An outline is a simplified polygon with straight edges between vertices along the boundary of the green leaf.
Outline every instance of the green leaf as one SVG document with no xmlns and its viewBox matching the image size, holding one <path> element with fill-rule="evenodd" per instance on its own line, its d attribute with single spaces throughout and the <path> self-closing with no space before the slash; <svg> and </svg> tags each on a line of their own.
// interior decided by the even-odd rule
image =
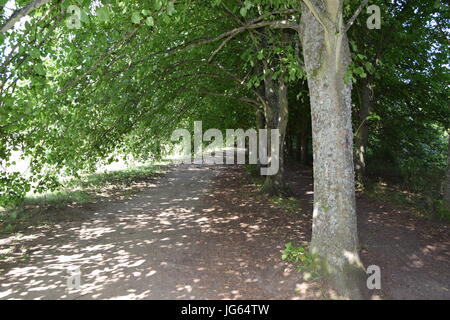
<svg viewBox="0 0 450 320">
<path fill-rule="evenodd" d="M 131 19 L 134 24 L 139 24 L 141 22 L 142 18 L 139 12 L 138 11 L 134 11 L 132 14 L 132 15 Z"/>
<path fill-rule="evenodd" d="M 96 11 L 96 14 L 100 21 L 105 22 L 107 22 L 109 19 L 110 15 L 109 11 L 107 7 L 103 6 L 104 7 L 98 7 Z"/>
<path fill-rule="evenodd" d="M 35 59 L 39 59 L 40 57 L 40 51 L 36 48 L 31 48 L 30 51 L 30 56 Z"/>
<path fill-rule="evenodd" d="M 154 21 L 153 17 L 150 16 L 146 18 L 146 24 L 149 26 L 154 26 Z"/>
<path fill-rule="evenodd" d="M 353 74 L 352 70 L 348 69 L 350 70 L 347 70 L 344 76 L 344 79 L 343 79 L 345 83 L 349 83 L 349 82 L 354 80 Z"/>
<path fill-rule="evenodd" d="M 381 119 L 381 117 L 377 114 L 375 113 L 373 113 L 369 115 L 364 119 L 367 120 L 376 120 L 380 121 Z"/>
<path fill-rule="evenodd" d="M 355 74 L 360 75 L 364 73 L 364 69 L 361 67 L 357 67 L 354 71 Z"/>
<path fill-rule="evenodd" d="M 90 21 L 89 17 L 86 12 L 90 11 L 88 10 L 90 9 L 84 9 L 80 11 L 82 12 L 81 13 L 80 18 L 81 22 L 85 23 L 89 23 Z"/>
<path fill-rule="evenodd" d="M 168 15 L 164 15 L 163 14 L 162 19 L 165 23 L 170 23 L 171 21 L 170 17 Z"/>
<path fill-rule="evenodd" d="M 162 5 L 162 1 L 160 0 L 153 0 L 153 8 L 155 11 L 159 11 L 161 9 Z"/>
<path fill-rule="evenodd" d="M 257 55 L 257 59 L 260 60 L 261 60 L 265 57 L 264 56 L 263 50 L 260 50 Z"/>
<path fill-rule="evenodd" d="M 167 8 L 167 14 L 170 16 L 172 16 L 176 11 L 174 7 L 174 3 L 173 2 L 169 2 Z"/>
<path fill-rule="evenodd" d="M 46 72 L 43 64 L 41 63 L 34 65 L 34 70 L 37 74 L 46 76 Z"/>
</svg>

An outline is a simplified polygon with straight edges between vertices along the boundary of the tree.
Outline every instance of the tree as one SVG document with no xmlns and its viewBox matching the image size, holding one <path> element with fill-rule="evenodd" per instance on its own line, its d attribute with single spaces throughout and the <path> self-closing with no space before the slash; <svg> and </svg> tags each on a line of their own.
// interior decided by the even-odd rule
<svg viewBox="0 0 450 320">
<path fill-rule="evenodd" d="M 302 9 L 300 33 L 311 101 L 312 132 L 314 161 L 314 206 L 311 250 L 319 259 L 338 294 L 353 298 L 363 298 L 364 270 L 359 258 L 355 202 L 353 154 L 353 134 L 351 116 L 351 82 L 344 83 L 344 76 L 350 64 L 351 59 L 347 35 L 347 26 L 344 22 L 343 11 L 343 1 L 328 0 L 324 1 L 312 0 L 305 0 Z"/>
<path fill-rule="evenodd" d="M 231 2 L 202 0 L 190 1 L 159 0 L 150 2 L 141 0 L 92 2 L 80 1 L 82 29 L 70 29 L 65 22 L 68 2 L 30 1 L 10 17 L 1 16 L 2 28 L 7 31 L 0 34 L 0 165 L 11 166 L 11 154 L 18 149 L 31 159 L 31 175 L 28 180 L 17 173 L 0 172 L 1 203 L 19 199 L 34 185 L 41 191 L 57 187 L 57 173 L 74 174 L 93 167 L 100 161 L 110 161 L 116 151 L 138 156 L 159 155 L 172 130 L 179 127 L 190 127 L 194 120 L 202 119 L 204 128 L 259 128 L 280 129 L 282 147 L 289 115 L 289 135 L 297 137 L 304 163 L 311 130 L 314 162 L 314 212 L 311 248 L 323 265 L 334 287 L 342 296 L 362 298 L 363 268 L 358 256 L 353 161 L 352 90 L 359 99 L 355 99 L 357 168 L 361 181 L 367 164 L 377 156 L 385 162 L 387 153 L 395 161 L 408 163 L 417 148 L 424 155 L 418 168 L 423 169 L 429 159 L 435 159 L 443 167 L 443 130 L 448 129 L 448 49 L 446 43 L 448 6 L 435 8 L 431 5 L 436 0 L 408 0 L 380 1 L 388 13 L 387 28 L 396 31 L 394 35 L 368 30 L 356 20 L 367 1 L 319 0 L 251 0 Z M 279 174 L 266 178 L 266 186 L 271 194 L 283 190 L 283 151 L 281 147 Z M 11 29 L 13 19 L 20 17 L 26 11 L 30 18 L 21 30 Z M 376 126 L 368 126 L 367 117 L 372 109 L 382 117 Z M 302 104 L 293 109 L 293 103 L 300 95 Z M 357 32 L 347 35 L 347 30 L 354 24 Z M 348 24 L 344 24 L 344 14 L 350 13 Z"/>
<path fill-rule="evenodd" d="M 34 0 L 29 3 L 22 8 L 17 10 L 9 17 L 7 21 L 3 23 L 0 27 L 0 32 L 5 32 L 9 30 L 15 26 L 13 25 L 21 19 L 21 18 L 26 16 L 34 10 L 49 3 L 52 0 Z"/>
</svg>

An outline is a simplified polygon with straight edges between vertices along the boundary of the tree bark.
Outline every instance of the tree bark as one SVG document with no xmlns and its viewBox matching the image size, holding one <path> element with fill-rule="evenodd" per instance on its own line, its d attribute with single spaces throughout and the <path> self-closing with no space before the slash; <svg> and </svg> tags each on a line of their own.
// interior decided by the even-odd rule
<svg viewBox="0 0 450 320">
<path fill-rule="evenodd" d="M 312 131 L 314 166 L 314 203 L 312 237 L 310 250 L 319 261 L 332 286 L 340 296 L 356 299 L 363 298 L 365 272 L 359 258 L 355 202 L 353 155 L 353 135 L 351 117 L 351 83 L 343 83 L 344 75 L 351 61 L 349 47 L 342 15 L 342 0 L 313 0 L 312 3 L 324 14 L 328 16 L 332 27 L 324 27 L 303 2 L 300 32 L 311 103 Z"/>
<path fill-rule="evenodd" d="M 357 133 L 355 141 L 356 157 L 356 162 L 355 167 L 357 180 L 363 185 L 365 185 L 366 171 L 366 155 L 368 140 L 368 130 L 366 118 L 370 115 L 372 99 L 371 98 L 371 91 L 369 86 L 370 82 L 368 78 L 366 78 L 361 80 L 361 84 L 360 93 L 361 97 L 359 115 L 359 120 L 361 124 Z"/>
<path fill-rule="evenodd" d="M 259 131 L 259 129 L 265 129 L 266 127 L 266 122 L 264 114 L 264 107 L 263 105 L 260 109 L 259 107 L 256 113 L 256 118 L 258 133 Z M 257 161 L 258 159 L 257 166 L 257 172 L 260 172 L 261 168 L 261 164 L 258 156 Z M 258 138 L 258 155 L 259 153 L 259 135 L 257 136 Z"/>
<path fill-rule="evenodd" d="M 52 0 L 34 0 L 29 3 L 22 8 L 14 12 L 5 23 L 0 26 L 0 33 L 3 33 L 14 27 L 15 23 L 19 21 L 22 17 L 24 17 L 30 13 L 34 10 L 50 2 Z"/>
<path fill-rule="evenodd" d="M 279 158 L 279 171 L 274 175 L 267 175 L 265 181 L 263 190 L 270 195 L 282 195 L 287 193 L 287 188 L 284 179 L 284 145 L 288 119 L 288 91 L 287 86 L 282 78 L 279 78 L 278 81 L 274 81 L 267 67 L 265 67 L 266 75 L 264 82 L 265 90 L 265 95 L 267 102 L 265 109 L 265 115 L 267 130 L 278 129 L 280 133 L 280 139 L 279 144 L 280 146 L 278 160 Z M 271 141 L 270 140 L 270 132 L 268 132 L 268 150 L 270 150 Z M 271 159 L 273 158 L 271 154 Z"/>
<path fill-rule="evenodd" d="M 299 154 L 298 158 L 303 166 L 307 164 L 307 151 L 308 143 L 309 127 L 308 123 L 309 121 L 307 117 L 302 115 L 302 119 L 300 121 L 300 125 L 298 137 L 298 154 Z"/>
</svg>

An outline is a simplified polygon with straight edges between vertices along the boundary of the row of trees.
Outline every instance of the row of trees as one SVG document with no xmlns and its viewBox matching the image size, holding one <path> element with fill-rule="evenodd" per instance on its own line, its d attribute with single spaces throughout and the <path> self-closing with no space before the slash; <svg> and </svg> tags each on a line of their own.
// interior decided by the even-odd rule
<svg viewBox="0 0 450 320">
<path fill-rule="evenodd" d="M 58 173 L 76 175 L 82 170 L 92 168 L 100 161 L 113 161 L 113 152 L 145 157 L 161 155 L 161 145 L 167 145 L 174 128 L 192 126 L 194 120 L 203 120 L 203 128 L 279 128 L 281 133 L 281 169 L 277 175 L 266 177 L 265 190 L 273 195 L 287 192 L 282 171 L 285 156 L 294 156 L 304 163 L 314 160 L 314 216 L 311 249 L 322 262 L 339 294 L 357 298 L 363 296 L 364 270 L 359 260 L 356 224 L 354 167 L 360 184 L 366 184 L 369 172 L 377 174 L 377 163 L 390 162 L 395 171 L 410 167 L 410 159 L 418 159 L 415 167 L 424 171 L 429 160 L 436 162 L 432 165 L 443 171 L 446 162 L 443 139 L 450 126 L 450 112 L 448 102 L 448 31 L 449 4 L 433 0 L 369 1 L 380 7 L 382 16 L 381 29 L 369 30 L 366 25 L 368 0 L 257 0 L 123 1 L 119 0 L 87 1 L 15 1 L 16 9 L 11 16 L 2 0 L 1 5 L 0 66 L 0 160 L 3 167 L 13 166 L 11 156 L 16 149 L 30 160 L 30 177 L 26 178 L 15 172 L 0 172 L 1 205 L 20 200 L 32 185 L 39 191 L 58 188 Z M 27 14 L 29 18 L 21 28 L 13 28 L 15 22 Z M 450 204 L 450 172 L 445 195 Z"/>
</svg>

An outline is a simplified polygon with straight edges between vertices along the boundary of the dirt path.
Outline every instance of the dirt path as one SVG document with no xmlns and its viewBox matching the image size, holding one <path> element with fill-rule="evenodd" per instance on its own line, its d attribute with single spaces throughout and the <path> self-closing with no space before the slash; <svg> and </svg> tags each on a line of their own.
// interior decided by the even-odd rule
<svg viewBox="0 0 450 320">
<path fill-rule="evenodd" d="M 238 167 L 184 166 L 175 168 L 128 201 L 115 201 L 91 206 L 84 210 L 90 213 L 88 220 L 61 223 L 43 231 L 36 229 L 18 240 L 11 236 L 0 240 L 0 249 L 15 241 L 22 243 L 29 248 L 29 260 L 0 267 L 0 298 L 5 299 L 207 299 L 301 299 L 322 298 L 323 290 L 317 282 L 303 282 L 300 275 L 280 261 L 280 251 L 284 243 L 291 241 L 303 245 L 309 240 L 311 227 L 312 181 L 309 172 L 293 168 L 287 171 L 291 186 L 301 203 L 302 211 L 298 214 L 289 214 L 273 206 L 258 194 L 249 177 Z M 440 225 L 412 217 L 388 205 L 358 195 L 358 220 L 364 265 L 377 264 L 382 269 L 382 297 L 389 299 L 450 299 L 450 238 L 448 225 Z M 81 268 L 81 289 L 70 291 L 66 289 L 67 269 L 76 266 Z"/>
<path fill-rule="evenodd" d="M 376 265 L 380 267 L 381 271 L 382 299 L 450 299 L 450 224 L 434 222 L 413 216 L 410 212 L 387 203 L 371 199 L 363 194 L 357 194 L 358 233 L 361 249 L 361 258 L 365 266 Z M 304 226 L 311 227 L 311 217 L 313 198 L 313 180 L 310 171 L 295 166 L 289 168 L 287 176 L 296 196 L 301 201 L 304 212 L 309 213 L 302 219 Z"/>
<path fill-rule="evenodd" d="M 159 179 L 153 187 L 137 194 L 132 200 L 112 202 L 92 208 L 92 218 L 87 221 L 66 223 L 54 226 L 45 232 L 31 232 L 19 240 L 29 248 L 30 261 L 9 265 L 0 272 L 0 299 L 112 299 L 116 298 L 139 299 L 207 299 L 240 298 L 251 299 L 278 298 L 282 299 L 307 297 L 295 293 L 298 275 L 285 270 L 286 265 L 279 262 L 281 241 L 264 236 L 260 241 L 262 228 L 268 227 L 268 219 L 256 213 L 249 215 L 215 206 L 214 184 L 220 181 L 221 167 L 211 167 L 179 166 Z M 67 291 L 67 268 L 80 267 L 81 275 L 81 290 Z M 14 237 L 0 240 L 0 245 L 6 246 Z"/>
</svg>

